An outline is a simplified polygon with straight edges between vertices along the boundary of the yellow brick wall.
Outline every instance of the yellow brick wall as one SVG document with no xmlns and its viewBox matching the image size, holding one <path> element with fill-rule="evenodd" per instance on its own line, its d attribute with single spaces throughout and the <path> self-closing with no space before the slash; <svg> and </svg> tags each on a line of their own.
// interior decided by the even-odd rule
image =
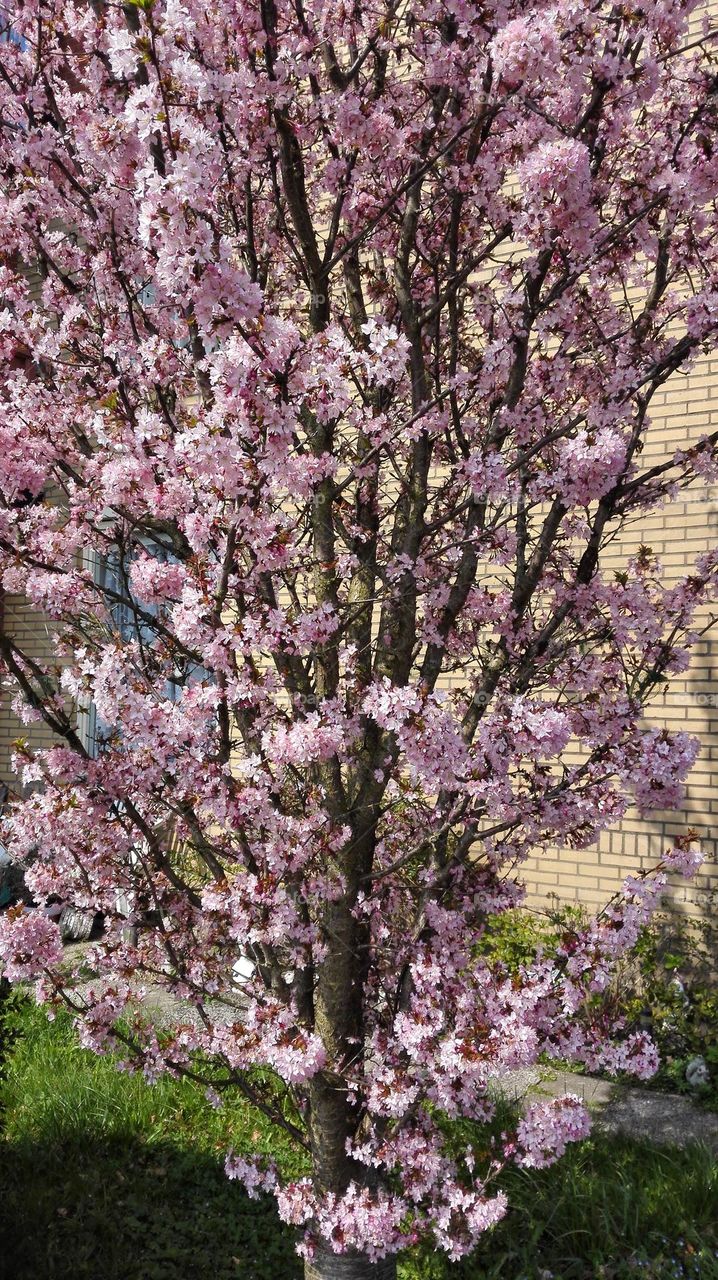
<svg viewBox="0 0 718 1280">
<path fill-rule="evenodd" d="M 0 588 L 0 623 L 7 635 L 14 639 L 27 655 L 42 662 L 47 662 L 51 654 L 51 636 L 49 623 L 20 596 L 4 594 Z M 0 783 L 5 783 L 12 791 L 19 788 L 19 780 L 11 764 L 12 744 L 17 738 L 24 738 L 34 749 L 52 745 L 54 738 L 42 720 L 27 725 L 23 724 L 10 708 L 10 694 L 4 683 L 0 688 Z"/>
<path fill-rule="evenodd" d="M 710 632 L 699 641 L 690 670 L 682 677 L 674 676 L 649 709 L 645 722 L 691 733 L 700 740 L 701 752 L 690 778 L 686 802 L 681 812 L 655 813 L 648 821 L 631 810 L 618 827 L 604 833 L 597 845 L 584 850 L 560 849 L 528 861 L 522 870 L 531 903 L 548 906 L 548 895 L 555 894 L 563 901 L 578 901 L 590 906 L 602 903 L 617 889 L 626 874 L 654 863 L 674 836 L 695 827 L 707 856 L 702 875 L 690 884 L 678 877 L 672 884 L 671 897 L 678 908 L 694 912 L 706 906 L 706 890 L 718 890 L 718 636 Z M 677 501 L 648 514 L 627 532 L 603 564 L 620 569 L 630 554 L 643 542 L 661 558 L 665 583 L 673 583 L 686 574 L 696 556 L 714 547 L 718 536 L 718 489 L 701 482 L 682 492 Z M 651 440 L 640 460 L 643 467 L 651 466 L 718 426 L 718 359 L 703 358 L 687 375 L 674 376 L 653 400 Z M 705 609 L 702 616 L 707 622 L 711 610 Z"/>
</svg>

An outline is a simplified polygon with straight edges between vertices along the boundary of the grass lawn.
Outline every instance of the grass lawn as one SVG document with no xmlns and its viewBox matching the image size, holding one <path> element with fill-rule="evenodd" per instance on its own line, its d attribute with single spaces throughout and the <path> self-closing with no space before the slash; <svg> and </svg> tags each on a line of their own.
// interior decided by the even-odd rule
<svg viewBox="0 0 718 1280">
<path fill-rule="evenodd" d="M 269 1201 L 251 1201 L 223 1175 L 225 1149 L 272 1151 L 286 1167 L 300 1168 L 301 1158 L 240 1102 L 215 1110 L 194 1085 L 164 1080 L 151 1087 L 80 1048 L 66 1019 L 48 1024 L 43 1014 L 27 1004 L 11 1006 L 4 1019 L 5 1055 L 0 1092 L 0 1277 L 4 1280 L 294 1280 L 302 1275 L 292 1251 L 292 1234 L 279 1223 Z M 718 1280 L 718 1168 L 705 1151 L 670 1152 L 600 1135 L 570 1152 L 555 1168 L 539 1173 L 513 1170 L 505 1179 L 513 1209 L 473 1259 L 452 1267 L 438 1257 L 417 1254 L 402 1261 L 400 1280 L 629 1280 L 634 1277 Z"/>
</svg>

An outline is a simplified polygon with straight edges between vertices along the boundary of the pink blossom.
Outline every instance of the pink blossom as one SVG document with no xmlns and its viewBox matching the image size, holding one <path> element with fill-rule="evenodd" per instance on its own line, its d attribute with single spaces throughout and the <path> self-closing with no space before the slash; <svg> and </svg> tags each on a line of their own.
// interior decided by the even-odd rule
<svg viewBox="0 0 718 1280">
<path fill-rule="evenodd" d="M 273 1163 L 256 1157 L 245 1157 L 229 1152 L 225 1160 L 225 1170 L 227 1177 L 231 1180 L 240 1180 L 251 1199 L 258 1199 L 260 1195 L 273 1192 L 278 1184 L 278 1178 Z"/>
<path fill-rule="evenodd" d="M 339 1197 L 330 1193 L 318 1200 L 315 1210 L 315 1220 L 319 1234 L 338 1254 L 353 1249 L 361 1249 L 372 1260 L 380 1259 L 402 1247 L 403 1239 L 402 1223 L 407 1210 L 406 1202 L 399 1196 L 382 1191 L 375 1192 L 351 1182 L 345 1193 Z"/>
<path fill-rule="evenodd" d="M 490 43 L 490 52 L 496 74 L 509 89 L 529 81 L 541 82 L 542 74 L 549 74 L 560 58 L 559 33 L 555 24 L 555 11 L 548 9 L 538 16 L 516 18 L 506 23 Z"/>
<path fill-rule="evenodd" d="M 19 908 L 0 916 L 0 959 L 4 976 L 11 982 L 24 982 L 39 976 L 43 971 L 57 964 L 62 959 L 62 945 L 58 925 L 40 910 L 29 910 Z"/>
<path fill-rule="evenodd" d="M 585 505 L 604 496 L 615 484 L 625 464 L 626 444 L 621 434 L 609 427 L 592 434 L 581 430 L 575 438 L 562 442 L 557 451 L 557 465 L 551 479 L 551 484 L 566 502 Z"/>
<path fill-rule="evenodd" d="M 700 868 L 705 858 L 705 854 L 700 848 L 696 848 L 688 842 L 676 843 L 670 850 L 664 853 L 662 861 L 668 870 L 688 878 L 692 877 Z"/>
<path fill-rule="evenodd" d="M 526 1167 L 543 1168 L 555 1162 L 565 1151 L 567 1144 L 587 1137 L 590 1131 L 590 1118 L 587 1109 L 576 1095 L 567 1095 L 547 1102 L 531 1103 L 517 1127 L 517 1140 L 523 1150 L 518 1162 Z"/>
<path fill-rule="evenodd" d="M 592 183 L 589 151 L 582 142 L 562 138 L 541 143 L 519 166 L 518 179 L 522 194 L 522 208 L 517 225 L 529 242 L 540 249 L 550 242 L 552 233 L 560 235 L 564 242 L 576 252 L 585 253 L 591 248 L 599 221 L 591 203 Z"/>
</svg>

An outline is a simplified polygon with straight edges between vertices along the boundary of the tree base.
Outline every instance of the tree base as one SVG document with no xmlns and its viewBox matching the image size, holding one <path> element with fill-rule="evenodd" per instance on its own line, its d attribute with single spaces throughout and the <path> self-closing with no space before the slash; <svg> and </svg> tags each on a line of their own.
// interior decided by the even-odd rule
<svg viewBox="0 0 718 1280">
<path fill-rule="evenodd" d="M 372 1262 L 365 1255 L 347 1254 L 340 1255 L 324 1250 L 317 1250 L 313 1259 L 305 1263 L 304 1280 L 397 1280 L 396 1256 L 392 1255 L 379 1261 Z"/>
</svg>

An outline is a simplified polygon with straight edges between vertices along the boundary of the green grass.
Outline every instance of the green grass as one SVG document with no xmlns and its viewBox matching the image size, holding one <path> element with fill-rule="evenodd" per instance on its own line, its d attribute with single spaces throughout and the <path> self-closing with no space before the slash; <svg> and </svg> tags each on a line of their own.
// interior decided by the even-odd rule
<svg viewBox="0 0 718 1280">
<path fill-rule="evenodd" d="M 11 1035 L 0 1086 L 0 1277 L 4 1280 L 196 1280 L 292 1280 L 302 1274 L 294 1254 L 292 1233 L 280 1224 L 269 1201 L 252 1201 L 223 1175 L 226 1149 L 271 1151 L 288 1168 L 298 1161 L 285 1139 L 239 1101 L 215 1110 L 196 1085 L 164 1078 L 151 1087 L 138 1076 L 118 1072 L 111 1062 L 81 1049 L 66 1017 L 50 1025 L 42 1012 L 24 1004 L 5 1018 Z"/>
<path fill-rule="evenodd" d="M 251 1201 L 223 1175 L 226 1148 L 270 1151 L 285 1168 L 300 1169 L 301 1157 L 240 1101 L 215 1111 L 195 1085 L 165 1079 L 154 1085 L 116 1071 L 112 1063 L 80 1049 L 67 1019 L 49 1025 L 41 1012 L 22 1002 L 5 1017 L 5 1060 L 0 1092 L 0 1277 L 4 1280 L 294 1280 L 302 1274 L 293 1253 L 291 1233 L 278 1222 L 270 1201 Z M 513 1171 L 504 1179 L 512 1206 L 509 1216 L 470 1261 L 452 1266 L 434 1255 L 415 1253 L 401 1262 L 400 1280 L 633 1280 L 641 1275 L 652 1280 L 718 1280 L 718 1169 L 704 1150 L 665 1151 L 614 1138 L 598 1137 L 572 1150 L 555 1168 L 541 1172 Z"/>
</svg>

